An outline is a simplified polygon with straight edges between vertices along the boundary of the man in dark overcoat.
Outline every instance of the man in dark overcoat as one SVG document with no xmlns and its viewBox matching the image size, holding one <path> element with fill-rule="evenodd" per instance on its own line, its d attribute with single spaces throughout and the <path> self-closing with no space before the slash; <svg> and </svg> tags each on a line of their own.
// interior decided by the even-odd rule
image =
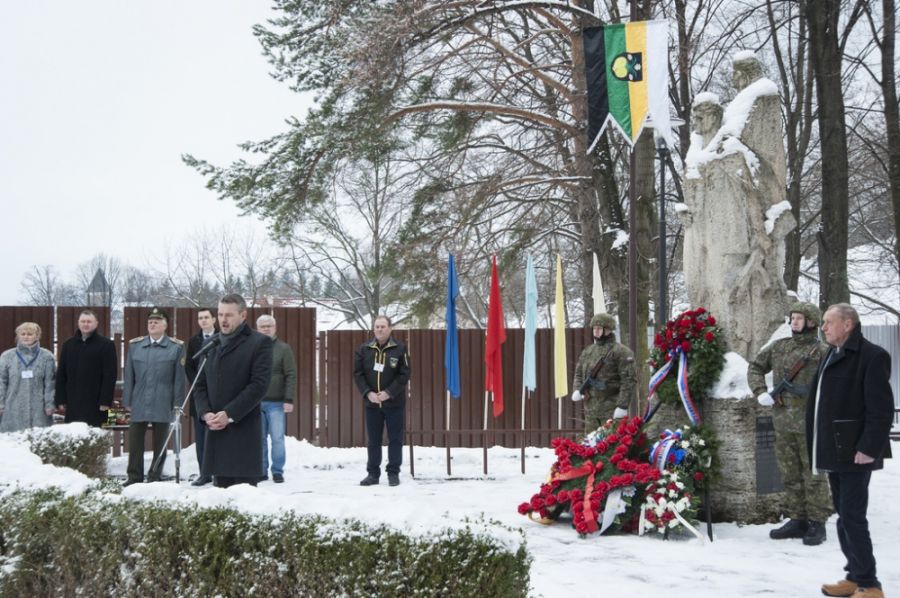
<svg viewBox="0 0 900 598">
<path fill-rule="evenodd" d="M 55 404 L 58 408 L 65 409 L 65 422 L 85 422 L 92 426 L 99 427 L 107 418 L 106 412 L 112 404 L 117 375 L 117 358 L 114 342 L 98 332 L 98 318 L 92 310 L 86 309 L 79 314 L 78 323 L 78 332 L 71 338 L 64 342 L 61 349 L 56 381 Z"/>
<path fill-rule="evenodd" d="M 197 322 L 200 327 L 200 331 L 189 339 L 185 356 L 186 357 L 184 369 L 189 389 L 194 382 L 202 361 L 202 357 L 195 359 L 193 358 L 200 350 L 217 332 L 215 325 L 216 321 L 212 308 L 199 308 L 197 315 Z M 198 466 L 202 466 L 207 428 L 206 424 L 200 417 L 196 409 L 196 401 L 192 395 L 190 403 L 189 412 L 194 425 L 195 447 Z M 202 486 L 211 482 L 211 477 L 200 474 L 192 483 L 193 486 Z"/>
<path fill-rule="evenodd" d="M 888 352 L 862 337 L 858 313 L 848 303 L 838 303 L 830 307 L 824 315 L 822 329 L 830 348 L 821 362 L 811 386 L 806 412 L 807 447 L 813 472 L 827 472 L 835 509 L 838 515 L 837 533 L 841 548 L 847 562 L 845 579 L 821 587 L 826 596 L 852 596 L 856 598 L 881 598 L 883 594 L 876 573 L 876 565 L 867 521 L 868 487 L 872 472 L 883 468 L 883 459 L 891 456 L 889 436 L 894 414 L 893 394 L 889 384 L 891 361 Z"/>
<path fill-rule="evenodd" d="M 210 351 L 206 365 L 198 377 L 194 392 L 198 412 L 208 427 L 204 457 L 200 475 L 213 476 L 215 486 L 224 487 L 242 483 L 256 485 L 262 473 L 262 429 L 260 404 L 266 394 L 271 378 L 273 349 L 271 338 L 251 329 L 246 322 L 246 303 L 240 295 L 232 294 L 223 297 L 218 304 L 219 346 Z"/>
</svg>

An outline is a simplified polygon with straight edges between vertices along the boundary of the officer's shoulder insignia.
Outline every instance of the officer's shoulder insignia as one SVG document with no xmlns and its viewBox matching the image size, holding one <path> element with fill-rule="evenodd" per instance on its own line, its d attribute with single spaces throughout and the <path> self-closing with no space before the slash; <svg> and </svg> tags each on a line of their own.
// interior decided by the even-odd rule
<svg viewBox="0 0 900 598">
<path fill-rule="evenodd" d="M 181 345 L 185 344 L 183 343 L 185 342 L 175 337 L 170 337 L 170 340 L 176 344 Z"/>
<path fill-rule="evenodd" d="M 140 336 L 130 340 L 129 343 L 135 343 L 144 340 L 145 336 Z"/>
</svg>

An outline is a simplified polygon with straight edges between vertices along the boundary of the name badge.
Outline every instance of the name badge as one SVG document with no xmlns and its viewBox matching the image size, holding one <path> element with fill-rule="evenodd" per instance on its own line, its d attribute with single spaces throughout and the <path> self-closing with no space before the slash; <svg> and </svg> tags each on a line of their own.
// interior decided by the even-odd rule
<svg viewBox="0 0 900 598">
<path fill-rule="evenodd" d="M 373 367 L 374 371 L 379 372 L 383 372 L 384 368 L 384 364 L 382 363 L 375 363 Z"/>
<path fill-rule="evenodd" d="M 32 370 L 25 370 L 21 372 L 21 378 L 24 379 L 31 379 L 35 376 Z"/>
</svg>

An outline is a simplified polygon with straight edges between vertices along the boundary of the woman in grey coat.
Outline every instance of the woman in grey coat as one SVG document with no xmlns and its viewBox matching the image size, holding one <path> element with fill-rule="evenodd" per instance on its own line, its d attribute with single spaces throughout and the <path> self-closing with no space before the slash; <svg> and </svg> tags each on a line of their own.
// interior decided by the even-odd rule
<svg viewBox="0 0 900 598">
<path fill-rule="evenodd" d="M 12 432 L 34 427 L 50 426 L 54 405 L 54 401 L 56 366 L 53 354 L 39 345 L 41 329 L 37 323 L 25 322 L 16 327 L 16 347 L 3 352 L 0 356 L 0 432 Z"/>
</svg>

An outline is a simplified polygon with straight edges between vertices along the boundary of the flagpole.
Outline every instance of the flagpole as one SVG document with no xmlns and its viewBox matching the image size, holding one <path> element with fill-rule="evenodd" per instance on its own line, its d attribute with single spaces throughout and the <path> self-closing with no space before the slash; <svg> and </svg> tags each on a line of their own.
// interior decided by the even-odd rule
<svg viewBox="0 0 900 598">
<path fill-rule="evenodd" d="M 450 431 L 450 410 L 451 400 L 450 391 L 446 390 L 446 431 L 448 432 L 445 436 L 446 452 L 446 459 L 447 475 L 451 477 L 451 444 L 449 432 Z"/>
<path fill-rule="evenodd" d="M 486 476 L 488 472 L 487 457 L 488 450 L 487 445 L 488 412 L 488 399 L 489 391 L 485 391 L 484 404 L 484 413 L 483 436 L 483 471 Z"/>
<path fill-rule="evenodd" d="M 526 429 L 526 424 L 525 420 L 526 414 L 526 409 L 527 389 L 523 385 L 522 394 L 521 425 L 522 434 L 521 437 L 521 473 L 525 474 L 525 448 L 526 442 L 524 430 Z"/>
<path fill-rule="evenodd" d="M 562 398 L 557 398 L 558 404 L 558 429 L 562 430 L 563 411 Z"/>
</svg>

